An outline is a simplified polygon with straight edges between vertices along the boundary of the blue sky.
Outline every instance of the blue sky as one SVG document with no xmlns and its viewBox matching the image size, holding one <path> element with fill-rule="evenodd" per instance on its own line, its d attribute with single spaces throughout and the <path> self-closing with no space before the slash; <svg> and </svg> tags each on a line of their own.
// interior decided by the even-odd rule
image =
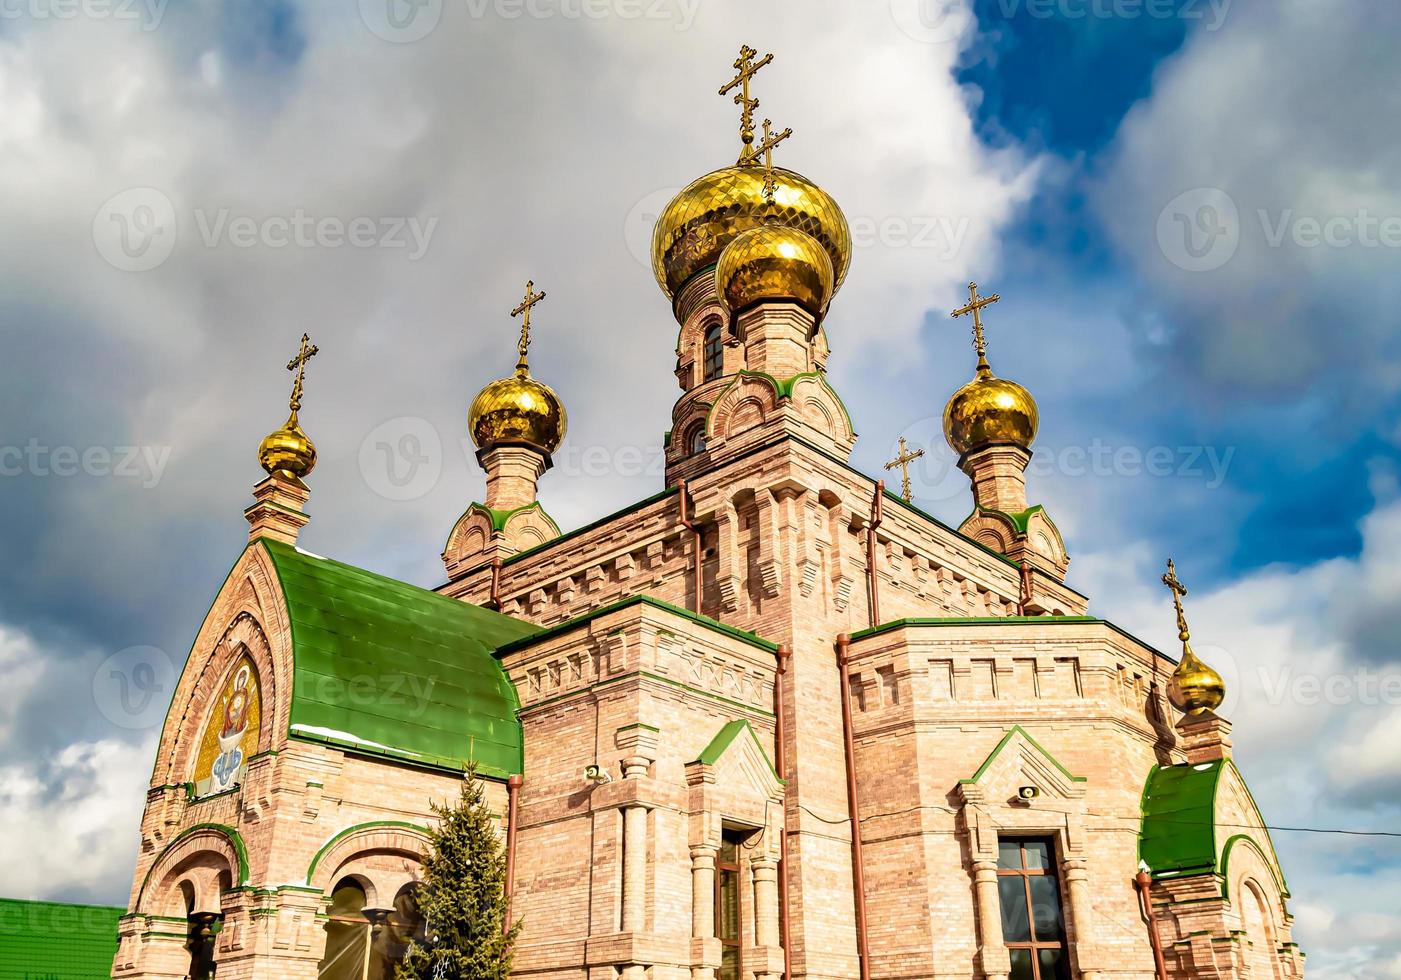
<svg viewBox="0 0 1401 980">
<path fill-rule="evenodd" d="M 1401 500 L 1397 484 L 1401 222 L 1400 7 L 1333 0 L 989 0 L 968 10 L 927 0 L 867 4 L 664 0 L 646 17 L 581 17 L 563 0 L 511 17 L 513 0 L 447 0 L 422 38 L 387 37 L 372 4 L 146 2 L 135 19 L 25 15 L 0 19 L 0 238 L 1 450 L 36 450 L 0 477 L 0 678 L 14 695 L 0 711 L 0 813 L 12 828 L 0 893 L 121 903 L 156 721 L 114 710 L 108 660 L 143 656 L 174 671 L 241 542 L 257 441 L 283 418 L 287 359 L 304 329 L 322 348 L 309 370 L 304 422 L 321 449 L 304 543 L 314 550 L 429 586 L 440 582 L 442 538 L 482 483 L 462 425 L 473 392 L 511 366 L 511 309 L 527 276 L 547 289 L 531 363 L 566 398 L 573 427 L 541 494 L 563 527 L 576 526 L 657 490 L 653 461 L 677 393 L 670 371 L 676 327 L 644 261 L 651 217 L 675 188 L 734 155 L 733 108 L 713 95 L 740 39 L 778 56 L 762 77 L 763 111 L 795 131 L 782 160 L 830 189 L 858 231 L 854 265 L 829 317 L 832 378 L 862 433 L 854 462 L 877 474 L 901 434 L 930 451 L 915 475 L 918 503 L 954 524 L 971 504 L 937 432 L 942 403 L 973 369 L 965 324 L 948 318 L 972 278 L 1004 298 L 987 315 L 993 367 L 1035 392 L 1044 416 L 1028 489 L 1057 519 L 1072 553 L 1071 579 L 1098 611 L 1165 649 L 1174 641 L 1169 605 L 1157 578 L 1171 553 L 1187 583 L 1197 649 L 1231 678 L 1239 760 L 1272 823 L 1395 830 L 1401 805 L 1401 713 L 1368 685 L 1401 676 Z M 1382 839 L 1278 835 L 1312 977 L 1401 978 L 1401 848 Z M 240 244 L 216 219 L 290 216 L 416 220 L 424 245 Z M 118 268 L 112 209 L 133 222 L 144 204 L 178 228 L 166 259 L 141 272 Z M 403 494 L 374 471 L 373 447 L 413 436 L 432 460 Z M 131 465 L 91 458 L 66 477 L 56 447 L 125 453 Z M 1334 695 L 1316 699 L 1300 679 L 1332 681 Z"/>
</svg>

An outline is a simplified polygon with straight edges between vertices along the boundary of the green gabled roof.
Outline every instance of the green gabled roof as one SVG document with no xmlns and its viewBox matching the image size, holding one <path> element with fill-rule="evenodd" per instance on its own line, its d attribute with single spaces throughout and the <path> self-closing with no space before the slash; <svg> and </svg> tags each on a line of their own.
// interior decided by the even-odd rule
<svg viewBox="0 0 1401 980">
<path fill-rule="evenodd" d="M 482 774 L 500 778 L 523 770 L 522 731 L 516 715 L 519 703 L 514 689 L 492 653 L 495 647 L 538 631 L 534 625 L 346 564 L 310 554 L 280 542 L 262 538 L 256 543 L 270 555 L 285 597 L 292 635 L 294 674 L 289 735 L 411 763 L 461 770 L 474 758 Z"/>
<path fill-rule="evenodd" d="M 0 899 L 0 980 L 103 980 L 110 977 L 118 945 L 118 919 L 126 913 L 123 908 Z"/>
<path fill-rule="evenodd" d="M 1159 878 L 1212 872 L 1217 862 L 1215 806 L 1217 790 L 1224 767 L 1224 759 L 1195 765 L 1155 766 L 1148 778 L 1143 795 L 1139 857 L 1154 876 Z"/>
<path fill-rule="evenodd" d="M 1016 512 L 1008 512 L 975 504 L 975 513 L 983 513 L 1001 516 L 1010 521 L 1019 534 L 1026 534 L 1031 516 L 1038 512 L 1044 511 L 1044 505 L 1033 505 L 1022 511 Z"/>
</svg>

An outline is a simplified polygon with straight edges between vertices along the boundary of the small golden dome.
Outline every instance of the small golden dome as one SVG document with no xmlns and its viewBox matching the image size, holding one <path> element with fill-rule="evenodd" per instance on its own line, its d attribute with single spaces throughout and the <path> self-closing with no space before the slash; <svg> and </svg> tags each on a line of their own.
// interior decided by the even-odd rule
<svg viewBox="0 0 1401 980">
<path fill-rule="evenodd" d="M 1217 709 L 1225 699 L 1225 685 L 1221 676 L 1193 653 L 1190 647 L 1184 644 L 1183 656 L 1168 685 L 1169 700 L 1177 709 L 1189 715 L 1199 715 Z"/>
<path fill-rule="evenodd" d="M 284 425 L 267 436 L 260 445 L 258 455 L 260 464 L 269 474 L 292 480 L 299 480 L 313 470 L 317 456 L 315 446 L 299 425 L 297 414 L 293 411 Z"/>
<path fill-rule="evenodd" d="M 763 300 L 786 299 L 797 303 L 817 318 L 821 318 L 835 290 L 832 261 L 820 243 L 810 235 L 796 228 L 774 222 L 739 233 L 720 253 L 716 269 L 717 290 L 722 303 L 731 314 L 738 313 Z"/>
<path fill-rule="evenodd" d="M 561 400 L 550 387 L 531 377 L 522 362 L 513 376 L 492 382 L 483 388 L 473 401 L 469 411 L 469 430 L 476 445 L 483 450 L 502 443 L 522 442 L 529 444 L 547 453 L 553 453 L 562 441 L 567 430 L 567 415 Z"/>
<path fill-rule="evenodd" d="M 770 214 L 780 224 L 798 229 L 816 240 L 829 256 L 834 274 L 832 292 L 839 288 L 849 267 L 852 248 L 850 230 L 842 210 L 828 193 L 802 176 L 784 168 L 773 168 L 775 183 L 772 210 L 764 193 L 765 169 L 757 165 L 735 166 L 720 169 L 697 179 L 677 194 L 663 210 L 655 225 L 652 252 L 654 273 L 665 294 L 671 299 L 692 276 L 717 262 L 721 252 L 739 233 L 761 227 Z"/>
<path fill-rule="evenodd" d="M 977 377 L 957 390 L 948 402 L 944 414 L 944 433 L 949 444 L 960 456 L 979 446 L 996 443 L 1013 443 L 1029 449 L 1038 430 L 1039 412 L 1035 400 L 1027 389 L 1013 381 L 996 377 L 986 367 L 980 366 Z"/>
</svg>

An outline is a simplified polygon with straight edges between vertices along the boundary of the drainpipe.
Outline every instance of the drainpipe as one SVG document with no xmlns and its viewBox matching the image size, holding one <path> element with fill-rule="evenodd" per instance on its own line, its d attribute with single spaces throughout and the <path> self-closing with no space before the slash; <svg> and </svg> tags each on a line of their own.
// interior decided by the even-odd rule
<svg viewBox="0 0 1401 980">
<path fill-rule="evenodd" d="M 775 714 L 775 755 L 776 767 L 781 778 L 787 780 L 784 699 L 784 680 L 791 651 L 787 645 L 780 645 L 776 651 L 777 661 L 774 690 Z M 781 940 L 784 958 L 783 980 L 791 980 L 791 953 L 789 939 L 789 929 L 788 838 L 786 822 L 788 789 L 785 781 L 784 792 L 784 806 L 785 814 L 784 829 L 780 837 L 779 892 L 781 907 Z"/>
<path fill-rule="evenodd" d="M 879 610 L 878 587 L 875 559 L 876 553 L 876 532 L 882 523 L 883 515 L 883 498 L 885 485 L 883 479 L 875 484 L 875 493 L 872 503 L 867 539 L 867 571 L 870 617 L 870 627 L 880 626 Z"/>
<path fill-rule="evenodd" d="M 1020 570 L 1020 598 L 1018 610 L 1019 615 L 1027 615 L 1027 608 L 1033 599 L 1033 571 L 1031 566 L 1023 561 Z"/>
<path fill-rule="evenodd" d="M 501 602 L 500 591 L 502 562 L 501 558 L 497 557 L 492 559 L 491 571 L 489 605 L 498 612 L 501 608 Z"/>
<path fill-rule="evenodd" d="M 506 867 L 504 888 L 506 903 L 506 912 L 502 931 L 508 933 L 512 924 L 511 912 L 514 887 L 514 876 L 519 806 L 519 793 L 524 777 L 520 774 L 512 774 L 507 779 L 508 799 L 508 817 L 506 851 Z"/>
<path fill-rule="evenodd" d="M 1150 942 L 1154 956 L 1157 980 L 1169 980 L 1160 936 L 1157 926 L 1156 915 L 1152 907 L 1150 895 L 1151 875 L 1146 871 L 1139 871 L 1134 880 L 1139 896 L 1141 911 L 1148 925 Z"/>
<path fill-rule="evenodd" d="M 854 754 L 854 742 L 848 667 L 850 636 L 844 633 L 837 637 L 837 651 L 840 679 L 845 748 L 845 761 L 850 822 L 851 826 L 853 879 L 860 980 L 870 980 L 867 928 L 867 914 L 864 881 L 864 866 Z M 879 488 L 877 499 L 884 490 Z"/>
<path fill-rule="evenodd" d="M 703 555 L 702 534 L 700 529 L 693 519 L 692 502 L 688 489 L 687 480 L 678 480 L 680 524 L 693 535 L 693 567 L 694 582 L 693 611 L 698 614 L 702 614 L 702 567 Z"/>
</svg>

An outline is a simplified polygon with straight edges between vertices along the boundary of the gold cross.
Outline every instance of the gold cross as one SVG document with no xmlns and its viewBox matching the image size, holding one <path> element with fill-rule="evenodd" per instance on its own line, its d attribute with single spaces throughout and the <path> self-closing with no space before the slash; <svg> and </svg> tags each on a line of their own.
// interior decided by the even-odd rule
<svg viewBox="0 0 1401 980">
<path fill-rule="evenodd" d="M 523 301 L 510 312 L 513 318 L 519 315 L 523 315 L 521 335 L 518 345 L 518 349 L 520 358 L 518 367 L 525 366 L 530 339 L 530 316 L 532 307 L 547 297 L 545 291 L 533 292 L 533 280 L 527 280 Z"/>
<path fill-rule="evenodd" d="M 979 297 L 976 282 L 970 282 L 968 287 L 970 299 L 968 304 L 952 312 L 951 316 L 956 318 L 971 313 L 973 318 L 974 348 L 978 355 L 978 373 L 991 372 L 986 357 L 987 346 L 980 315 L 981 309 L 999 301 L 1000 295 L 996 294 L 986 297 Z"/>
<path fill-rule="evenodd" d="M 738 161 L 739 166 L 751 164 L 755 157 L 755 151 L 750 147 L 754 139 L 753 112 L 759 105 L 759 99 L 750 97 L 750 80 L 762 67 L 774 60 L 771 52 L 755 63 L 756 50 L 742 44 L 739 57 L 732 63 L 738 75 L 719 89 L 718 94 L 725 95 L 738 86 L 741 90 L 734 95 L 734 103 L 741 107 L 741 138 L 743 146 Z"/>
<path fill-rule="evenodd" d="M 763 165 L 765 173 L 763 190 L 766 201 L 769 205 L 773 205 L 777 185 L 773 167 L 773 151 L 775 147 L 792 135 L 792 128 L 786 128 L 781 133 L 773 134 L 771 130 L 771 120 L 766 118 L 763 122 L 763 138 L 759 145 L 753 149 L 753 157 L 763 154 Z"/>
<path fill-rule="evenodd" d="M 318 353 L 319 347 L 309 344 L 309 337 L 305 332 L 301 337 L 299 353 L 287 363 L 287 369 L 296 373 L 289 406 L 293 414 L 297 413 L 301 406 L 305 366 L 307 361 Z"/>
<path fill-rule="evenodd" d="M 912 502 L 911 482 L 909 476 L 909 464 L 914 461 L 924 456 L 925 452 L 921 449 L 910 452 L 905 439 L 902 435 L 899 440 L 900 453 L 895 459 L 885 465 L 885 469 L 890 470 L 899 466 L 902 473 L 902 495 L 906 502 Z"/>
<path fill-rule="evenodd" d="M 1173 561 L 1169 558 L 1167 562 L 1167 572 L 1162 578 L 1163 583 L 1172 591 L 1175 607 L 1179 632 L 1179 639 L 1185 643 L 1190 639 L 1189 632 L 1181 600 L 1188 594 L 1188 590 L 1177 577 Z"/>
</svg>

